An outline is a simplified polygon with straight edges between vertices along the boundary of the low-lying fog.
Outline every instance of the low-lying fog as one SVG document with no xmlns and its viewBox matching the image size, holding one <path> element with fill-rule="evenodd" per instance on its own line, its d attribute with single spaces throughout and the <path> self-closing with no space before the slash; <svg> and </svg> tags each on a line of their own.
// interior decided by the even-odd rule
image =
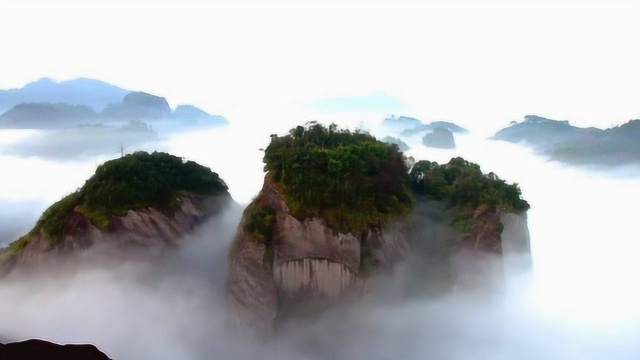
<svg viewBox="0 0 640 360">
<path fill-rule="evenodd" d="M 409 156 L 445 162 L 457 154 L 481 165 L 484 172 L 492 171 L 509 182 L 518 182 L 531 207 L 529 215 L 533 260 L 533 274 L 507 274 L 507 287 L 495 297 L 484 299 L 462 294 L 440 299 L 425 298 L 386 302 L 370 299 L 357 308 L 337 309 L 318 319 L 291 325 L 272 341 L 255 341 L 228 328 L 225 292 L 226 255 L 243 208 L 258 192 L 262 183 L 261 149 L 268 144 L 270 132 L 285 133 L 287 128 L 258 131 L 234 125 L 224 128 L 175 136 L 157 144 L 157 149 L 198 161 L 219 173 L 229 186 L 231 194 L 240 205 L 204 225 L 178 252 L 168 254 L 157 261 L 129 261 L 88 266 L 89 260 L 34 278 L 13 277 L 0 281 L 0 340 L 17 340 L 34 337 L 60 342 L 94 343 L 114 359 L 318 359 L 604 359 L 637 359 L 640 355 L 640 293 L 636 278 L 640 272 L 637 207 L 640 202 L 639 169 L 591 170 L 569 167 L 538 157 L 522 146 L 457 135 L 458 150 L 430 150 L 413 141 Z M 109 155 L 57 160 L 0 153 L 0 244 L 6 244 L 31 229 L 41 212 L 58 198 L 80 187 L 102 161 L 119 156 L 117 145 Z M 39 134 L 31 131 L 0 131 L 0 148 L 5 149 Z"/>
</svg>

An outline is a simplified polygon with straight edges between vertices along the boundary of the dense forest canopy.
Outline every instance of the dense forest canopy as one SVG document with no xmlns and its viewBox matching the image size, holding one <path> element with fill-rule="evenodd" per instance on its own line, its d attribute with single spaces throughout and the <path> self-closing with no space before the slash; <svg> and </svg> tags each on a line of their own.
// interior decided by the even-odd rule
<svg viewBox="0 0 640 360">
<path fill-rule="evenodd" d="M 264 155 L 265 171 L 269 171 L 269 177 L 278 184 L 294 216 L 301 218 L 322 216 L 331 227 L 342 232 L 350 232 L 357 234 L 371 226 L 380 226 L 391 216 L 400 214 L 412 207 L 415 198 L 432 200 L 440 202 L 461 214 L 467 214 L 482 206 L 491 211 L 522 211 L 529 208 L 529 204 L 521 198 L 521 193 L 517 184 L 508 184 L 493 174 L 483 174 L 479 166 L 458 157 L 443 165 L 427 161 L 418 161 L 409 171 L 404 157 L 396 145 L 381 142 L 369 134 L 356 131 L 338 130 L 335 125 L 325 126 L 313 122 L 291 129 L 287 136 L 273 135 Z M 256 225 L 264 221 L 253 221 Z"/>
<path fill-rule="evenodd" d="M 372 225 L 380 225 L 390 216 L 401 213 L 412 206 L 412 198 L 403 155 L 398 149 L 397 145 L 384 143 L 369 134 L 356 131 L 338 130 L 336 125 L 325 126 L 313 122 L 293 129 L 285 136 L 273 135 L 264 155 L 265 171 L 269 172 L 272 179 L 281 186 L 285 198 L 294 215 L 304 217 L 322 216 L 331 227 L 342 232 L 358 233 L 365 230 Z"/>
<path fill-rule="evenodd" d="M 174 206 L 176 196 L 186 192 L 201 195 L 214 195 L 227 194 L 227 186 L 216 173 L 207 168 L 192 161 L 185 161 L 181 158 L 162 152 L 136 152 L 117 159 L 108 161 L 98 167 L 95 173 L 82 188 L 60 200 L 46 210 L 36 224 L 34 231 L 40 231 L 52 243 L 61 239 L 66 220 L 73 211 L 81 212 L 93 221 L 97 226 L 104 227 L 108 225 L 108 215 L 113 214 L 124 216 L 128 210 L 152 206 L 169 210 Z"/>
<path fill-rule="evenodd" d="M 478 165 L 467 161 L 459 156 L 450 160 L 448 164 L 440 165 L 435 162 L 419 161 L 411 168 L 410 175 L 414 191 L 419 195 L 432 200 L 442 201 L 453 206 L 474 209 L 482 205 L 486 205 L 490 209 L 494 211 L 499 207 L 508 211 L 520 211 L 529 209 L 529 204 L 521 198 L 521 192 L 517 184 L 508 184 L 492 173 L 484 175 Z"/>
</svg>

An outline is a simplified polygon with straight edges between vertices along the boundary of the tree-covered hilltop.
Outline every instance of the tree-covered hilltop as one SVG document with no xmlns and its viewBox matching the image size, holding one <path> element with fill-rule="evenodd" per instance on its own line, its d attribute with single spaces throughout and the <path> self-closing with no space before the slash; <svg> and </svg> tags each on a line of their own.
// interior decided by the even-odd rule
<svg viewBox="0 0 640 360">
<path fill-rule="evenodd" d="M 335 230 L 357 234 L 372 226 L 380 226 L 391 216 L 400 214 L 413 207 L 414 197 L 438 201 L 454 210 L 460 229 L 470 228 L 469 220 L 479 208 L 494 213 L 498 210 L 518 212 L 528 209 L 528 203 L 522 199 L 520 190 L 516 184 L 509 185 L 494 174 L 484 175 L 479 166 L 458 157 L 443 165 L 427 161 L 419 161 L 408 171 L 403 155 L 395 144 L 385 143 L 366 133 L 338 130 L 334 124 L 328 127 L 313 122 L 291 129 L 287 136 L 273 135 L 264 155 L 265 171 L 269 172 L 268 177 L 279 185 L 283 196 L 294 216 L 299 218 L 322 217 Z M 255 232 L 254 225 L 264 223 L 263 219 L 257 220 L 249 222 L 251 232 Z M 259 213 L 265 213 L 263 208 Z"/>
<path fill-rule="evenodd" d="M 294 216 L 301 218 L 321 216 L 334 229 L 345 233 L 350 232 L 358 235 L 370 226 L 380 225 L 390 216 L 399 214 L 411 207 L 412 199 L 407 172 L 402 154 L 396 145 L 383 143 L 367 133 L 338 130 L 336 125 L 325 126 L 313 122 L 290 130 L 289 134 L 285 136 L 272 135 L 270 144 L 265 150 L 264 161 L 265 165 L 264 170 L 269 172 L 269 176 L 280 186 L 282 194 Z"/>
<path fill-rule="evenodd" d="M 41 216 L 31 233 L 40 232 L 48 241 L 55 243 L 61 239 L 67 219 L 74 210 L 86 216 L 102 229 L 109 225 L 108 215 L 125 216 L 128 210 L 152 206 L 170 211 L 175 204 L 176 196 L 185 193 L 210 196 L 227 194 L 227 186 L 219 176 L 208 168 L 191 161 L 185 161 L 181 158 L 162 152 L 136 152 L 117 159 L 108 161 L 98 167 L 93 175 L 83 187 L 52 205 Z"/>
<path fill-rule="evenodd" d="M 521 192 L 517 184 L 510 185 L 493 174 L 483 174 L 479 165 L 467 161 L 459 156 L 450 160 L 448 164 L 440 165 L 435 162 L 419 161 L 412 168 L 410 174 L 414 191 L 418 194 L 432 200 L 442 201 L 453 206 L 475 209 L 482 205 L 486 206 L 491 210 L 496 210 L 498 206 L 507 211 L 520 211 L 529 209 L 529 204 L 521 198 Z"/>
<path fill-rule="evenodd" d="M 454 251 L 464 244 L 473 248 L 495 253 L 502 253 L 501 235 L 504 228 L 500 213 L 505 212 L 512 212 L 519 213 L 529 209 L 529 204 L 521 198 L 521 192 L 517 184 L 508 184 L 492 173 L 483 174 L 479 165 L 467 161 L 462 158 L 458 157 L 452 159 L 446 164 L 441 165 L 434 162 L 420 161 L 413 166 L 410 172 L 412 187 L 418 198 L 435 201 L 442 206 L 443 213 L 449 220 L 455 229 L 460 234 L 440 243 L 445 247 L 439 251 Z"/>
</svg>

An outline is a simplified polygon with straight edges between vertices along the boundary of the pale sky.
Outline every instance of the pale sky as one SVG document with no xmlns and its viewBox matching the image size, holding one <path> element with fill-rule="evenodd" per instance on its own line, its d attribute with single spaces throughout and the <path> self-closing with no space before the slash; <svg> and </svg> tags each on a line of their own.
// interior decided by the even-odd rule
<svg viewBox="0 0 640 360">
<path fill-rule="evenodd" d="M 637 21 L 640 17 L 640 2 L 632 1 L 366 1 L 262 2 L 250 1 L 74 1 L 0 0 L 0 89 L 19 87 L 44 76 L 64 81 L 78 77 L 96 78 L 128 89 L 141 90 L 166 97 L 170 104 L 190 103 L 228 117 L 231 122 L 278 121 L 279 117 L 318 116 L 305 113 L 304 104 L 325 98 L 366 96 L 384 93 L 408 107 L 407 114 L 427 121 L 437 119 L 450 120 L 472 128 L 504 126 L 531 113 L 557 119 L 566 119 L 577 125 L 609 127 L 640 116 L 640 71 Z"/>
</svg>

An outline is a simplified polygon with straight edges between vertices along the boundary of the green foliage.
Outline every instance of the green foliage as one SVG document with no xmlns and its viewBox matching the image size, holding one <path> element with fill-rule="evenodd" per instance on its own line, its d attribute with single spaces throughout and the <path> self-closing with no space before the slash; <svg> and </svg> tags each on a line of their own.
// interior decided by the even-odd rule
<svg viewBox="0 0 640 360">
<path fill-rule="evenodd" d="M 272 233 L 276 218 L 276 214 L 274 210 L 266 206 L 260 205 L 249 205 L 251 206 L 246 210 L 249 215 L 245 224 L 244 229 L 248 236 L 263 244 L 270 245 L 271 241 Z M 257 202 L 253 204 L 258 204 Z"/>
<path fill-rule="evenodd" d="M 273 237 L 273 231 L 276 220 L 276 212 L 270 207 L 260 204 L 260 200 L 258 197 L 247 209 L 248 218 L 244 225 L 244 229 L 248 237 L 265 245 L 266 249 L 264 261 L 268 264 L 272 264 L 274 258 Z M 231 251 L 238 251 L 232 248 Z"/>
<path fill-rule="evenodd" d="M 28 234 L 24 236 L 23 236 L 9 245 L 9 253 L 11 254 L 15 254 L 19 253 L 28 245 L 31 240 L 31 238 Z"/>
<path fill-rule="evenodd" d="M 9 246 L 0 250 L 0 262 L 8 261 L 13 255 L 18 254 L 31 242 L 32 238 L 30 234 L 28 234 L 23 236 L 17 240 L 9 244 Z"/>
<path fill-rule="evenodd" d="M 412 205 L 409 182 L 402 154 L 394 144 L 386 144 L 365 133 L 337 130 L 336 125 L 326 127 L 313 122 L 304 127 L 300 126 L 290 130 L 289 135 L 282 137 L 272 135 L 271 141 L 264 154 L 265 171 L 269 171 L 274 181 L 280 184 L 285 198 L 294 215 L 303 218 L 307 217 L 322 216 L 333 229 L 343 232 L 361 233 L 370 225 L 381 225 L 389 216 L 401 213 Z"/>
<path fill-rule="evenodd" d="M 471 163 L 458 156 L 445 165 L 440 165 L 434 162 L 422 161 L 415 164 L 410 174 L 412 181 L 413 187 L 417 194 L 433 200 L 443 201 L 453 206 L 473 210 L 484 204 L 493 211 L 499 207 L 509 211 L 520 211 L 529 209 L 529 204 L 521 198 L 521 192 L 517 184 L 510 185 L 493 174 L 484 175 L 477 164 Z"/>
<path fill-rule="evenodd" d="M 56 243 L 60 241 L 62 237 L 62 231 L 64 228 L 66 220 L 69 215 L 80 202 L 81 200 L 81 195 L 79 190 L 66 196 L 48 208 L 41 216 L 34 229 L 35 231 L 39 230 L 51 243 Z"/>
<path fill-rule="evenodd" d="M 85 215 L 101 228 L 108 227 L 108 216 L 112 214 L 124 216 L 128 210 L 152 206 L 170 211 L 175 204 L 175 197 L 183 192 L 204 195 L 213 195 L 226 194 L 227 186 L 217 175 L 208 168 L 191 161 L 184 161 L 180 158 L 166 153 L 156 152 L 150 154 L 145 152 L 137 152 L 114 160 L 108 161 L 98 167 L 95 173 L 82 188 L 57 202 L 45 211 L 37 223 L 33 231 L 40 231 L 50 242 L 55 243 L 61 240 L 67 218 L 75 210 Z"/>
</svg>

